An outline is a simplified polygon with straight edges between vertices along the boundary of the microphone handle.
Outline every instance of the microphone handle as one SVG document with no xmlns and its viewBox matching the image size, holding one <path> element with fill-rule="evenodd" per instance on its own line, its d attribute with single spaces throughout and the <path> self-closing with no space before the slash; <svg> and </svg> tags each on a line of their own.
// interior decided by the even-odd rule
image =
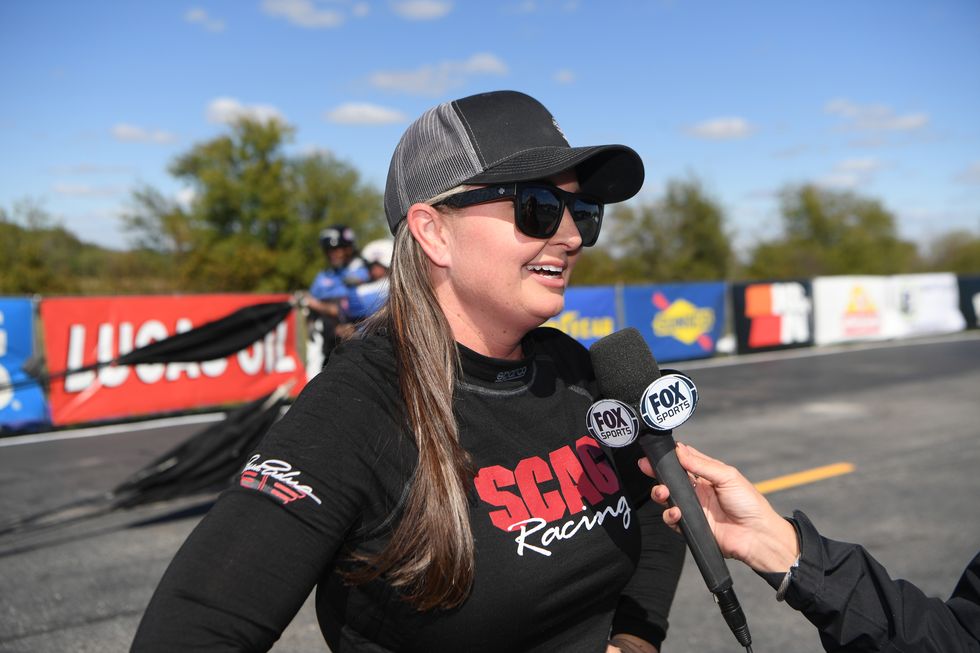
<svg viewBox="0 0 980 653">
<path fill-rule="evenodd" d="M 670 491 L 670 503 L 681 508 L 682 516 L 679 525 L 684 537 L 709 590 L 713 593 L 726 622 L 741 645 L 748 648 L 752 644 L 746 620 L 732 586 L 732 580 L 723 557 L 692 486 L 687 472 L 680 464 L 676 455 L 675 442 L 669 431 L 658 434 L 647 432 L 639 436 L 639 444 L 653 467 L 660 482 L 665 484 Z"/>
<path fill-rule="evenodd" d="M 721 552 L 707 522 L 705 515 L 691 484 L 689 476 L 677 460 L 674 438 L 668 433 L 657 435 L 649 433 L 640 436 L 640 445 L 654 469 L 658 480 L 670 489 L 670 504 L 680 507 L 682 515 L 679 525 L 708 588 L 713 594 L 732 587 L 732 580 Z"/>
</svg>

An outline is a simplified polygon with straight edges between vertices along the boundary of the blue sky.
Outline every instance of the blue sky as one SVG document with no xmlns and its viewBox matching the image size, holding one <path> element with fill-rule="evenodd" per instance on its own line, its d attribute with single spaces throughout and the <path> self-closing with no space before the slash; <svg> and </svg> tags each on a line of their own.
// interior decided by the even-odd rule
<svg viewBox="0 0 980 653">
<path fill-rule="evenodd" d="M 898 218 L 901 236 L 923 242 L 954 227 L 980 232 L 980 2 L 890 0 L 726 2 L 611 0 L 302 0 L 8 1 L 0 4 L 0 206 L 8 210 L 24 200 L 38 203 L 84 240 L 112 247 L 126 245 L 118 220 L 134 189 L 146 183 L 172 196 L 186 198 L 189 192 L 167 174 L 168 164 L 195 144 L 227 132 L 227 121 L 242 113 L 277 116 L 297 129 L 291 151 L 327 150 L 356 167 L 368 181 L 382 189 L 391 151 L 408 122 L 437 102 L 504 87 L 530 93 L 550 108 L 573 145 L 619 142 L 633 146 L 644 159 L 648 177 L 639 201 L 659 198 L 666 180 L 697 176 L 724 209 L 741 246 L 774 234 L 778 226 L 777 191 L 787 183 L 812 182 L 880 199 Z"/>
</svg>

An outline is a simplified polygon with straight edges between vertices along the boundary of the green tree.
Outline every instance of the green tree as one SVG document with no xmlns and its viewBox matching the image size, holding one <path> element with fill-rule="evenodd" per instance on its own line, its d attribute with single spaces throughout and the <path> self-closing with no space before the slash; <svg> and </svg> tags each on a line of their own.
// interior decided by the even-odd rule
<svg viewBox="0 0 980 653">
<path fill-rule="evenodd" d="M 9 294 L 70 293 L 79 291 L 79 278 L 84 274 L 91 274 L 93 262 L 80 241 L 68 232 L 34 201 L 24 200 L 15 204 L 11 213 L 0 208 L 0 256 L 4 264 L 0 267 L 0 292 Z"/>
<path fill-rule="evenodd" d="M 631 203 L 615 206 L 606 220 L 604 239 L 608 243 L 583 257 L 576 272 L 576 283 L 584 284 L 635 283 L 641 282 L 719 280 L 730 277 L 734 262 L 729 236 L 726 231 L 724 213 L 720 205 L 708 195 L 699 180 L 669 181 L 664 197 L 651 204 L 636 205 Z"/>
<path fill-rule="evenodd" d="M 171 291 L 176 288 L 166 283 L 167 259 L 149 252 L 119 252 L 82 242 L 35 202 L 25 200 L 15 203 L 11 212 L 0 208 L 0 256 L 4 262 L 0 269 L 0 294 L 109 294 L 123 292 Z"/>
<path fill-rule="evenodd" d="M 812 185 L 786 187 L 781 194 L 780 208 L 783 230 L 779 237 L 758 243 L 751 252 L 745 275 L 751 278 L 781 278 L 844 274 L 888 274 L 911 271 L 920 267 L 915 244 L 900 239 L 897 234 L 894 217 L 879 201 L 847 192 L 822 189 Z"/>
<path fill-rule="evenodd" d="M 298 219 L 290 233 L 290 249 L 296 255 L 279 261 L 283 274 L 302 281 L 302 287 L 307 286 L 317 271 L 323 267 L 324 259 L 319 244 L 319 233 L 327 224 L 346 224 L 354 229 L 361 244 L 377 238 L 391 237 L 384 215 L 382 193 L 363 180 L 355 168 L 326 154 L 315 154 L 290 160 L 287 169 L 291 185 L 291 194 Z"/>
<path fill-rule="evenodd" d="M 363 238 L 379 234 L 384 226 L 381 194 L 361 181 L 357 172 L 351 166 L 321 154 L 290 159 L 283 150 L 294 134 L 292 128 L 274 120 L 264 122 L 245 119 L 233 126 L 230 133 L 197 145 L 175 160 L 169 171 L 194 191 L 193 199 L 186 209 L 151 188 L 138 189 L 133 195 L 134 209 L 123 218 L 136 246 L 172 256 L 177 283 L 185 290 L 285 291 L 305 287 L 323 262 L 316 235 L 329 221 L 351 225 Z"/>
<path fill-rule="evenodd" d="M 967 230 L 955 230 L 939 237 L 931 243 L 928 259 L 928 266 L 930 270 L 952 272 L 959 274 L 980 274 L 980 237 Z"/>
</svg>

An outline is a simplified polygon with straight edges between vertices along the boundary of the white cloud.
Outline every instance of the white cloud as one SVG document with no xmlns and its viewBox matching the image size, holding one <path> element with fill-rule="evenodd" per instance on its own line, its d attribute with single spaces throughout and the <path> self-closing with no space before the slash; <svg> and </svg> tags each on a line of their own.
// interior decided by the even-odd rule
<svg viewBox="0 0 980 653">
<path fill-rule="evenodd" d="M 843 172 L 850 172 L 860 174 L 870 174 L 880 169 L 881 165 L 875 158 L 862 158 L 858 159 L 849 159 L 839 162 L 835 167 L 836 170 Z"/>
<path fill-rule="evenodd" d="M 926 126 L 929 121 L 929 116 L 924 113 L 910 113 L 898 116 L 892 108 L 880 104 L 866 105 L 858 105 L 843 97 L 829 101 L 825 106 L 825 112 L 843 118 L 847 123 L 848 127 L 864 131 L 910 131 L 920 129 Z"/>
<path fill-rule="evenodd" d="M 965 169 L 956 174 L 954 178 L 956 182 L 973 185 L 980 185 L 980 161 L 976 161 Z"/>
<path fill-rule="evenodd" d="M 817 185 L 832 188 L 849 190 L 868 186 L 873 182 L 875 174 L 882 168 L 882 164 L 874 157 L 867 158 L 848 159 L 837 162 L 830 173 L 816 180 Z"/>
<path fill-rule="evenodd" d="M 91 163 L 83 163 L 71 165 L 52 167 L 51 172 L 58 175 L 110 175 L 131 174 L 135 171 L 134 167 L 121 165 L 107 165 Z"/>
<path fill-rule="evenodd" d="M 207 118 L 209 122 L 214 123 L 232 124 L 242 119 L 246 118 L 260 122 L 276 121 L 286 123 L 283 115 L 275 106 L 261 104 L 245 105 L 235 98 L 221 97 L 211 101 L 207 108 Z"/>
<path fill-rule="evenodd" d="M 512 14 L 528 14 L 540 12 L 545 13 L 552 13 L 559 11 L 566 13 L 575 13 L 581 9 L 582 3 L 578 0 L 518 0 L 508 5 L 505 9 L 506 12 Z"/>
<path fill-rule="evenodd" d="M 324 118 L 329 122 L 350 125 L 365 125 L 388 124 L 404 122 L 407 118 L 399 111 L 367 103 L 345 103 L 324 114 Z"/>
<path fill-rule="evenodd" d="M 351 7 L 351 12 L 353 16 L 360 18 L 367 16 L 370 12 L 370 7 L 368 3 L 364 2 L 357 2 Z"/>
<path fill-rule="evenodd" d="M 687 129 L 688 133 L 696 137 L 711 140 L 727 140 L 743 138 L 750 134 L 755 129 L 745 119 L 738 117 L 721 117 L 704 121 L 691 126 Z"/>
<path fill-rule="evenodd" d="M 864 148 L 868 149 L 879 148 L 889 145 L 889 140 L 884 134 L 886 133 L 880 132 L 862 132 L 860 136 L 849 141 L 848 144 L 853 147 Z"/>
<path fill-rule="evenodd" d="M 391 6 L 394 12 L 403 18 L 411 20 L 430 20 L 442 18 L 452 10 L 453 4 L 452 2 L 440 0 L 405 0 L 403 1 L 393 2 Z"/>
<path fill-rule="evenodd" d="M 331 150 L 320 145 L 308 144 L 299 148 L 301 155 L 305 157 L 333 158 L 334 154 Z"/>
<path fill-rule="evenodd" d="M 53 191 L 57 194 L 70 197 L 83 198 L 95 198 L 114 197 L 123 193 L 124 189 L 117 187 L 106 187 L 94 186 L 83 184 L 74 184 L 56 183 L 53 187 Z"/>
<path fill-rule="evenodd" d="M 149 130 L 141 127 L 123 123 L 112 126 L 111 133 L 115 139 L 124 142 L 132 142 L 162 144 L 167 144 L 177 141 L 176 135 L 162 130 Z"/>
<path fill-rule="evenodd" d="M 574 72 L 568 69 L 561 69 L 556 72 L 553 76 L 553 80 L 560 84 L 570 84 L 575 82 L 576 78 Z"/>
<path fill-rule="evenodd" d="M 197 193 L 194 188 L 186 187 L 181 189 L 176 193 L 175 197 L 176 203 L 184 210 L 188 212 L 197 196 Z"/>
<path fill-rule="evenodd" d="M 330 28 L 337 27 L 345 21 L 342 14 L 336 10 L 320 8 L 311 0 L 263 0 L 262 7 L 264 12 L 272 16 L 282 18 L 295 25 L 306 28 Z"/>
<path fill-rule="evenodd" d="M 212 32 L 222 32 L 225 28 L 225 24 L 223 20 L 210 17 L 205 9 L 195 7 L 187 11 L 184 16 L 185 21 L 194 24 L 199 24 L 205 29 Z"/>
<path fill-rule="evenodd" d="M 810 151 L 810 146 L 804 145 L 794 145 L 796 146 L 791 146 L 778 150 L 773 153 L 773 156 L 786 159 L 800 156 Z"/>
<path fill-rule="evenodd" d="M 505 75 L 508 71 L 507 65 L 492 53 L 478 53 L 463 61 L 444 61 L 434 65 L 429 65 L 410 71 L 380 71 L 372 74 L 369 79 L 370 85 L 383 90 L 434 96 L 442 95 L 451 89 L 463 86 L 471 77 L 483 75 Z"/>
<path fill-rule="evenodd" d="M 743 194 L 744 199 L 751 202 L 765 201 L 770 202 L 779 198 L 781 192 L 777 189 L 771 188 L 758 188 L 748 191 Z"/>
<path fill-rule="evenodd" d="M 815 180 L 816 185 L 828 188 L 844 190 L 851 190 L 856 188 L 860 185 L 861 179 L 860 175 L 848 173 L 830 173 Z"/>
</svg>

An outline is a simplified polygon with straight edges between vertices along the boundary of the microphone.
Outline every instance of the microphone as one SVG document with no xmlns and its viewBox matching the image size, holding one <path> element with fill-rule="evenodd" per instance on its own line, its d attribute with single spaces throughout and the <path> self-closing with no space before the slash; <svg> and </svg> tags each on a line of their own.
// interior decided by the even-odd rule
<svg viewBox="0 0 980 653">
<path fill-rule="evenodd" d="M 690 378 L 675 372 L 662 376 L 655 359 L 642 335 L 634 328 L 626 328 L 596 341 L 589 349 L 601 396 L 605 398 L 592 405 L 587 420 L 590 432 L 601 442 L 610 446 L 626 446 L 634 440 L 638 428 L 640 446 L 654 469 L 657 477 L 670 490 L 670 503 L 681 508 L 682 516 L 679 525 L 694 559 L 726 622 L 739 643 L 751 653 L 751 638 L 745 617 L 734 591 L 731 576 L 686 472 L 677 459 L 672 429 L 688 419 L 697 403 L 697 390 Z M 643 420 L 635 419 L 637 407 Z M 633 437 L 624 437 L 630 430 L 632 425 Z M 621 419 L 624 412 L 630 420 Z"/>
</svg>

